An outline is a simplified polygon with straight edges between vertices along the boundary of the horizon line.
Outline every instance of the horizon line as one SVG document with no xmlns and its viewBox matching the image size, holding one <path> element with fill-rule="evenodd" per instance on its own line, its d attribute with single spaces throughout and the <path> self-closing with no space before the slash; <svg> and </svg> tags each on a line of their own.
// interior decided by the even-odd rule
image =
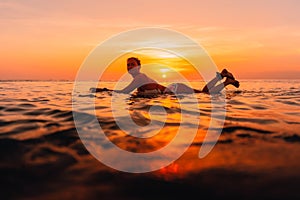
<svg viewBox="0 0 300 200">
<path fill-rule="evenodd" d="M 77 81 L 73 79 L 0 79 L 0 82 L 8 82 L 21 81 L 26 82 L 41 81 L 45 81 L 52 82 L 50 81 L 57 82 L 72 82 Z M 300 80 L 300 76 L 299 78 L 271 78 L 265 77 L 267 78 L 240 78 L 237 80 Z M 119 80 L 99 80 L 96 82 L 116 82 Z M 193 80 L 188 80 L 191 82 L 203 81 L 203 79 L 195 79 Z M 95 81 L 97 80 L 76 80 L 78 81 Z M 125 82 L 129 82 L 127 81 L 122 81 Z M 173 82 L 175 81 L 177 80 L 173 80 Z M 167 82 L 169 81 L 165 81 L 163 82 Z"/>
</svg>

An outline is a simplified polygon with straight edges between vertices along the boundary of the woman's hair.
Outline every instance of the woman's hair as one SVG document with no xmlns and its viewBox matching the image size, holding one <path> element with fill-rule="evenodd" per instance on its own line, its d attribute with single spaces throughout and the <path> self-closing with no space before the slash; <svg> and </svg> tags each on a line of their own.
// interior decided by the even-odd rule
<svg viewBox="0 0 300 200">
<path fill-rule="evenodd" d="M 131 59 L 133 59 L 137 62 L 138 66 L 141 66 L 141 62 L 138 58 L 134 57 L 131 57 L 127 59 L 127 61 Z"/>
</svg>

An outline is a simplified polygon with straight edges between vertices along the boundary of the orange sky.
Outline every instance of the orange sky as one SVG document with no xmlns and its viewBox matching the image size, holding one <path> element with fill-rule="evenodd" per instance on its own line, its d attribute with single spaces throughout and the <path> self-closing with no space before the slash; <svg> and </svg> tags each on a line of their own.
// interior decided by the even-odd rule
<svg viewBox="0 0 300 200">
<path fill-rule="evenodd" d="M 178 31 L 192 38 L 204 47 L 220 69 L 226 67 L 235 73 L 236 77 L 243 78 L 300 78 L 300 16 L 299 12 L 300 1 L 295 0 L 279 1 L 275 0 L 253 1 L 243 1 L 235 0 L 225 1 L 221 0 L 201 1 L 197 0 L 173 1 L 152 0 L 148 1 L 129 0 L 123 1 L 78 1 L 64 0 L 60 1 L 16 0 L 1 0 L 0 5 L 0 40 L 1 44 L 0 53 L 0 64 L 1 68 L 0 79 L 40 79 L 53 80 L 62 79 L 73 80 L 80 66 L 88 54 L 99 44 L 110 37 L 123 31 L 144 27 L 164 27 Z M 126 68 L 125 62 L 121 67 Z"/>
<path fill-rule="evenodd" d="M 178 80 L 180 82 L 188 80 L 200 80 L 202 79 L 201 75 L 188 61 L 169 52 L 163 50 L 153 49 L 144 49 L 140 50 L 137 50 L 130 53 L 123 54 L 123 55 L 113 61 L 105 70 L 103 74 L 100 79 L 101 80 L 105 81 L 109 80 L 118 81 L 122 75 L 123 75 L 127 72 L 126 63 L 127 59 L 131 57 L 138 57 L 141 61 L 141 72 L 148 74 L 152 78 L 160 82 L 165 82 Z M 129 76 L 124 78 L 124 80 L 131 80 L 133 77 Z"/>
</svg>

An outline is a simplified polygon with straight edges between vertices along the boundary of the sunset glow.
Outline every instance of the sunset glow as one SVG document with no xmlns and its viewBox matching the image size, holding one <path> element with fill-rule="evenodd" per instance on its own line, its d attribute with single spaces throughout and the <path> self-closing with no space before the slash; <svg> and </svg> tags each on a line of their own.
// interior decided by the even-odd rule
<svg viewBox="0 0 300 200">
<path fill-rule="evenodd" d="M 1 17 L 0 22 L 1 26 L 0 41 L 2 47 L 0 57 L 1 72 L 0 79 L 9 79 L 74 80 L 75 76 L 83 61 L 96 46 L 107 39 L 120 32 L 144 27 L 162 27 L 171 29 L 186 35 L 204 47 L 220 69 L 226 67 L 231 69 L 241 78 L 300 78 L 299 68 L 300 62 L 300 53 L 299 2 L 290 0 L 284 1 L 226 1 L 217 0 L 206 2 L 193 0 L 185 1 L 172 1 L 171 7 L 169 2 L 156 0 L 143 3 L 135 0 L 128 2 L 112 1 L 108 2 L 94 1 L 87 3 L 80 1 L 71 2 L 65 1 L 56 1 L 42 2 L 33 0 L 25 1 L 19 0 L 9 1 L 3 0 L 0 4 Z M 170 66 L 186 75 L 191 73 L 190 66 L 179 65 L 172 54 L 162 54 L 156 58 Z M 125 63 L 120 60 L 119 70 L 107 72 L 106 78 L 114 80 L 115 76 L 124 72 Z M 156 76 L 162 78 L 170 78 L 167 72 Z M 153 62 L 155 57 L 150 60 L 144 59 L 143 63 Z M 135 12 L 128 12 L 129 7 Z M 197 74 L 190 78 L 198 78 Z"/>
<path fill-rule="evenodd" d="M 148 74 L 153 78 L 159 81 L 165 81 L 164 79 L 168 78 L 168 81 L 181 80 L 187 79 L 188 80 L 192 79 L 199 80 L 203 79 L 196 69 L 186 60 L 169 52 L 157 49 L 144 49 L 142 50 L 138 50 L 131 53 L 125 54 L 119 58 L 115 59 L 106 69 L 100 78 L 98 79 L 104 81 L 110 81 L 119 80 L 120 77 L 127 73 L 126 62 L 127 58 L 132 57 L 138 57 L 141 61 L 141 72 Z"/>
<path fill-rule="evenodd" d="M 300 167 L 300 0 L 208 0 L 175 0 L 171 1 L 161 0 L 86 0 L 0 0 L 0 137 L 0 173 L 1 199 L 31 199 L 95 200 L 102 199 L 124 200 L 207 199 L 215 200 L 226 199 L 299 199 Z"/>
</svg>

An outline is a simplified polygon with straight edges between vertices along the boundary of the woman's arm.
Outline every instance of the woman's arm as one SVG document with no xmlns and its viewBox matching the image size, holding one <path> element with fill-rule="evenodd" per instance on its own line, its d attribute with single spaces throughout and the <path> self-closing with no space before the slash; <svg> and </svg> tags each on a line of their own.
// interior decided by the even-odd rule
<svg viewBox="0 0 300 200">
<path fill-rule="evenodd" d="M 135 89 L 139 87 L 143 84 L 143 81 L 141 77 L 139 76 L 135 77 L 131 82 L 131 83 L 121 90 L 114 90 L 114 92 L 121 93 L 125 93 L 127 94 L 131 92 Z"/>
<path fill-rule="evenodd" d="M 127 86 L 121 90 L 112 90 L 105 88 L 90 88 L 90 92 L 94 92 L 93 93 L 97 92 L 110 91 L 120 93 L 125 93 L 127 94 L 131 92 L 135 89 L 141 86 L 143 82 L 142 78 L 140 77 L 135 77 L 128 86 Z"/>
<path fill-rule="evenodd" d="M 94 93 L 97 92 L 110 91 L 114 91 L 106 88 L 90 88 L 90 92 Z"/>
<path fill-rule="evenodd" d="M 148 78 L 147 76 L 143 74 L 138 74 L 131 82 L 131 83 L 121 90 L 110 90 L 106 88 L 91 88 L 90 90 L 94 91 L 92 92 L 112 91 L 118 93 L 124 93 L 128 94 L 134 90 L 138 88 L 146 87 L 142 89 L 148 90 L 155 89 L 159 89 L 162 91 L 164 91 L 166 87 L 161 85 L 157 83 L 153 80 Z"/>
</svg>

